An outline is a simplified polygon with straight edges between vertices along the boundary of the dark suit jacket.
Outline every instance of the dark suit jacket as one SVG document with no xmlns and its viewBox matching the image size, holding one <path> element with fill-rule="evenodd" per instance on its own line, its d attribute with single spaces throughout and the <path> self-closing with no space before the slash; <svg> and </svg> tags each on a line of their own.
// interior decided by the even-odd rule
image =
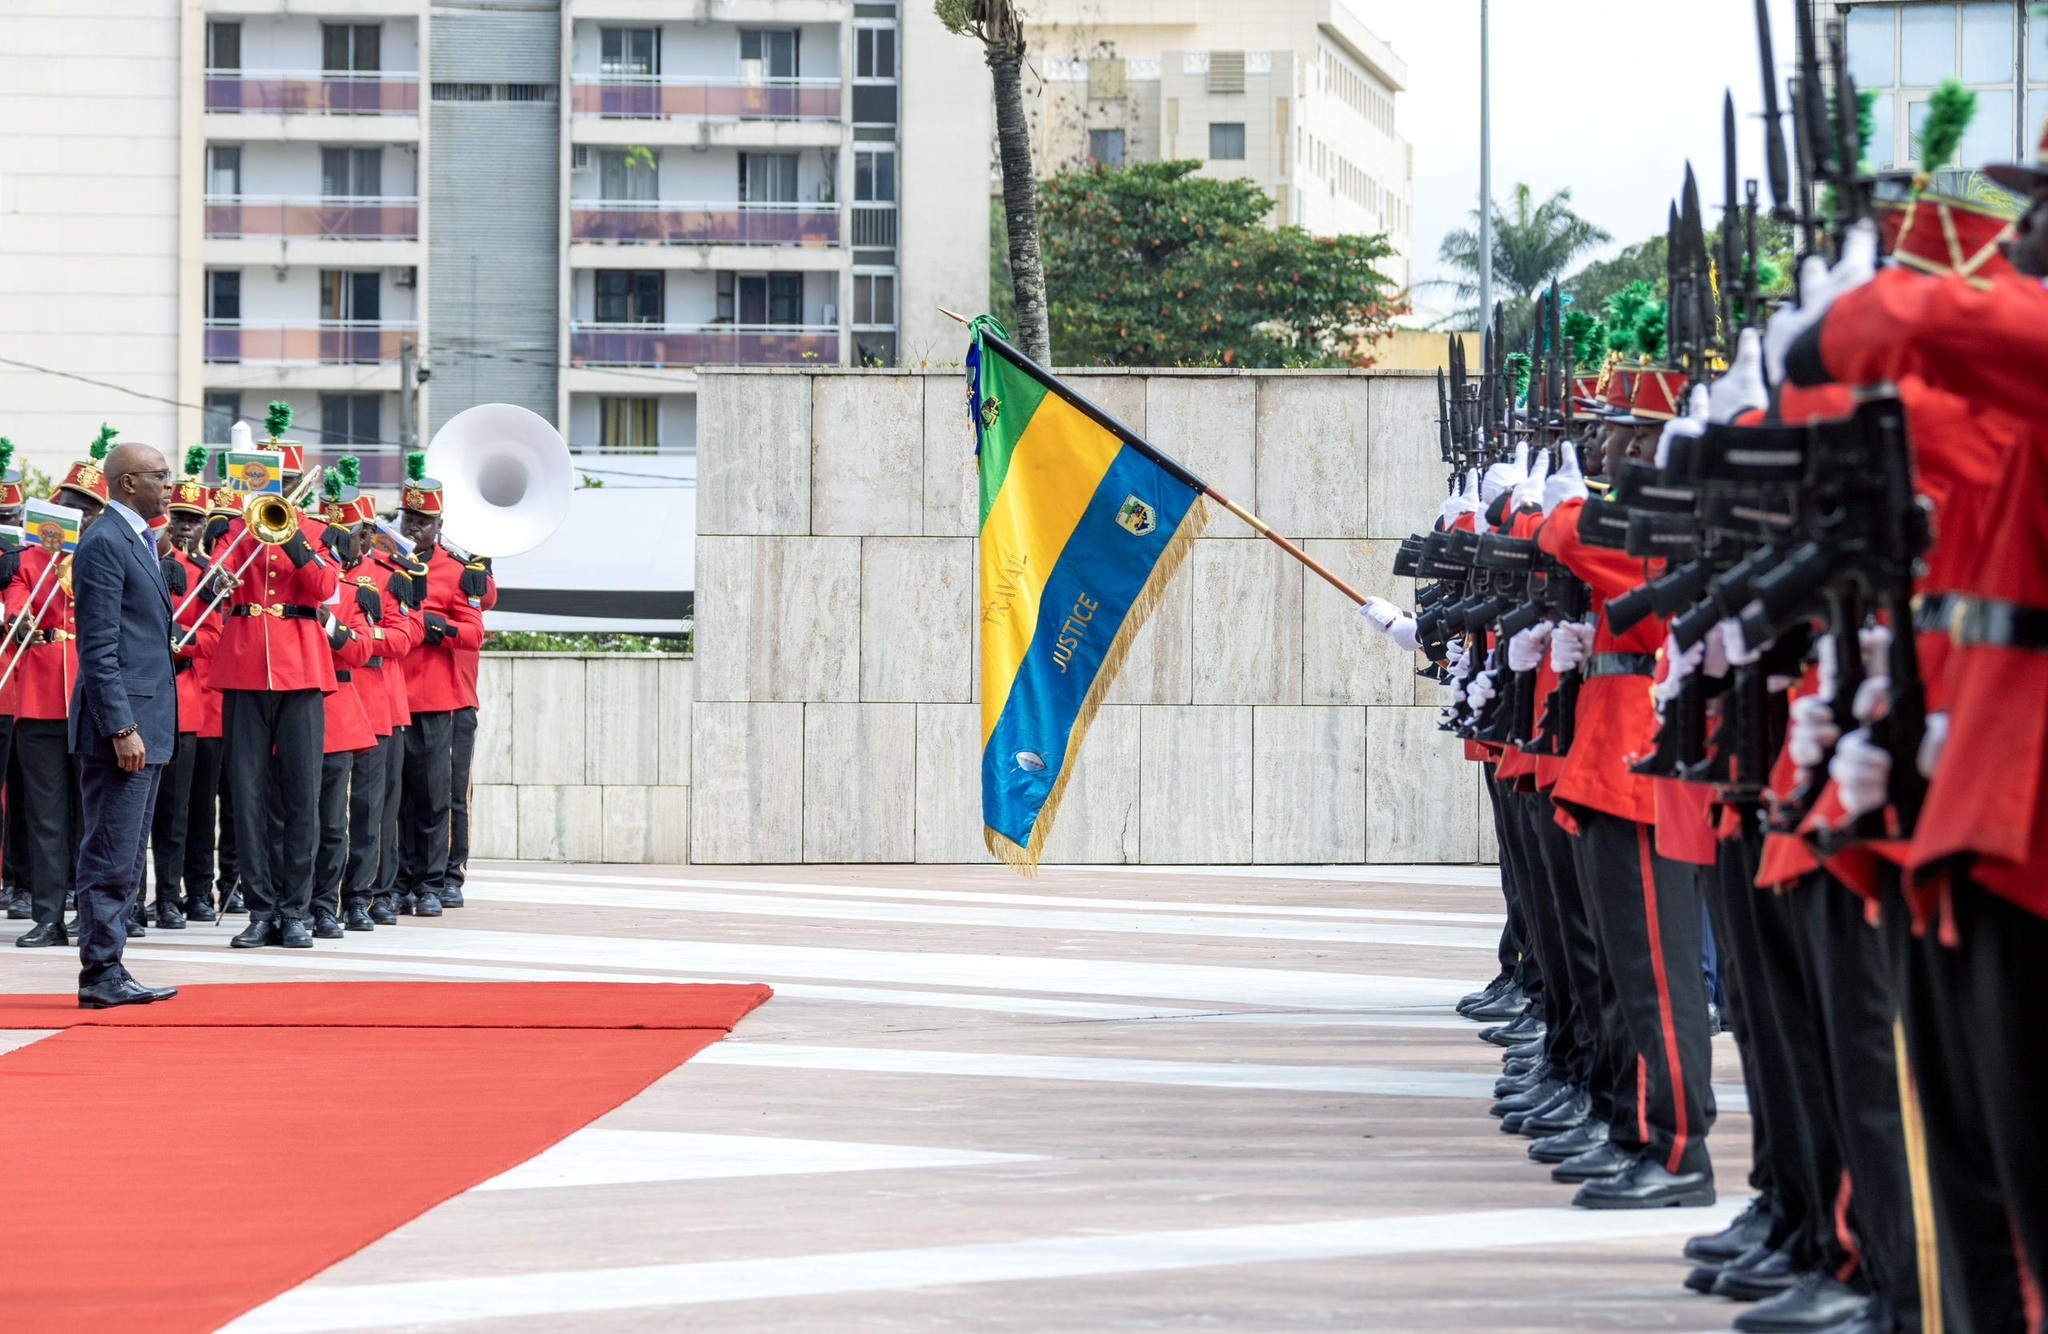
<svg viewBox="0 0 2048 1334">
<path fill-rule="evenodd" d="M 112 734 L 134 725 L 145 744 L 149 765 L 170 760 L 177 732 L 177 701 L 170 644 L 172 603 L 156 556 L 153 540 L 136 533 L 123 516 L 110 510 L 82 534 L 73 561 L 73 592 L 79 671 L 68 714 L 71 753 L 113 759 Z"/>
</svg>

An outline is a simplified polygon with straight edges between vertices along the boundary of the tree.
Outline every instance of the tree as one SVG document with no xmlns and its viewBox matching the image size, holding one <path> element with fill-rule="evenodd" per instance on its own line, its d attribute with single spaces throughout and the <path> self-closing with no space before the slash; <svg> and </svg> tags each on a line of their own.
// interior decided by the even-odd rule
<svg viewBox="0 0 2048 1334">
<path fill-rule="evenodd" d="M 1370 365 L 1370 348 L 1402 310 L 1375 263 L 1392 253 L 1382 236 L 1315 237 L 1298 227 L 1268 228 L 1272 200 L 1251 181 L 1201 178 L 1199 162 L 1176 160 L 1063 173 L 1041 185 L 1052 323 L 1069 364 L 1133 366 L 1211 365 L 1245 367 Z"/>
<path fill-rule="evenodd" d="M 1606 231 L 1572 211 L 1570 189 L 1562 189 L 1538 205 L 1528 184 L 1516 184 L 1509 209 L 1493 205 L 1493 278 L 1497 298 L 1506 304 L 1511 342 L 1525 339 L 1537 294 L 1563 274 L 1578 257 L 1612 239 Z M 1479 327 L 1491 313 L 1477 310 L 1480 270 L 1479 213 L 1472 210 L 1473 227 L 1454 230 L 1440 244 L 1439 259 L 1460 276 L 1443 284 L 1452 287 L 1461 306 L 1451 318 L 1462 327 Z"/>
<path fill-rule="evenodd" d="M 1052 358 L 1047 316 L 1045 278 L 1028 127 L 1023 106 L 1021 79 L 1026 46 L 1022 22 L 1013 0 L 934 0 L 934 11 L 947 31 L 979 40 L 992 75 L 1003 202 L 1021 346 L 1030 357 L 1049 367 Z"/>
<path fill-rule="evenodd" d="M 1660 234 L 1630 246 L 1611 259 L 1589 263 L 1563 285 L 1576 308 L 1596 313 L 1603 310 L 1609 298 L 1635 282 L 1648 282 L 1661 300 L 1667 283 L 1668 237 Z M 1789 225 L 1766 216 L 1758 217 L 1758 246 L 1762 256 L 1761 272 L 1765 293 L 1777 295 L 1791 272 L 1796 240 Z M 1706 233 L 1707 250 L 1719 265 L 1720 230 Z"/>
</svg>

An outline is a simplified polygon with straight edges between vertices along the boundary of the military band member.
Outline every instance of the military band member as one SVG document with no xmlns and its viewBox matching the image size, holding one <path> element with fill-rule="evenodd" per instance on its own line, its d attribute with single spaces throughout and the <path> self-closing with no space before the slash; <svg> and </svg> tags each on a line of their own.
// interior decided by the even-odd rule
<svg viewBox="0 0 2048 1334">
<path fill-rule="evenodd" d="M 19 875 L 22 850 L 18 840 L 7 834 L 19 820 L 18 783 L 11 781 L 14 733 L 20 686 L 15 679 L 0 687 L 0 792 L 4 792 L 4 805 L 0 805 L 0 842 L 4 842 L 4 856 L 0 856 L 0 900 L 4 900 L 5 915 L 12 920 L 29 920 L 33 914 L 25 880 Z M 0 525 L 20 527 L 26 498 L 21 473 L 11 465 L 15 447 L 11 440 L 0 436 Z M 0 590 L 12 583 L 25 540 L 0 542 Z"/>
<path fill-rule="evenodd" d="M 209 458 L 206 449 L 199 445 L 186 453 L 183 476 L 174 482 L 167 510 L 169 552 L 160 559 L 163 573 L 176 612 L 173 664 L 178 696 L 178 730 L 174 754 L 165 769 L 152 820 L 151 845 L 155 880 L 154 921 L 162 929 L 183 929 L 188 917 L 201 923 L 218 920 L 208 893 L 204 902 L 188 892 L 186 877 L 190 817 L 199 748 L 199 728 L 205 716 L 210 655 L 219 633 L 219 615 L 206 615 L 208 599 L 198 592 L 206 568 L 197 555 L 210 504 L 210 494 L 201 476 Z"/>
<path fill-rule="evenodd" d="M 452 730 L 450 852 L 442 897 L 444 906 L 461 906 L 469 848 L 469 799 L 478 717 L 477 692 L 481 647 L 457 648 L 455 656 L 459 687 L 467 704 L 455 710 Z M 476 601 L 480 611 L 490 611 L 497 602 L 497 588 L 489 557 L 476 557 L 464 567 L 459 586 L 461 594 Z"/>
</svg>

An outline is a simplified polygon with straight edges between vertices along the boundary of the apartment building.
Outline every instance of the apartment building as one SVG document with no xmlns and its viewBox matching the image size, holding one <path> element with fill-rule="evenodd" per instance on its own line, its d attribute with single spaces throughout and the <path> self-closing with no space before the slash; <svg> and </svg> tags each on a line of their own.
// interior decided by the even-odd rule
<svg viewBox="0 0 2048 1334">
<path fill-rule="evenodd" d="M 1043 77 L 1032 98 L 1035 158 L 1044 173 L 1136 160 L 1200 159 L 1206 175 L 1254 180 L 1275 200 L 1273 219 L 1323 235 L 1385 233 L 1395 252 L 1385 264 L 1388 277 L 1405 289 L 1412 274 L 1412 150 L 1399 133 L 1395 106 L 1408 78 L 1405 62 L 1367 26 L 1348 0 L 1043 0 L 1028 15 L 1033 63 Z"/>
<path fill-rule="evenodd" d="M 1919 167 L 1916 144 L 1933 90 L 1948 78 L 1961 79 L 1978 97 L 1978 112 L 1957 155 L 1957 165 L 1972 169 L 1996 161 L 2030 160 L 2048 116 L 2048 18 L 2035 16 L 2029 0 L 1854 3 L 1819 1 L 1816 6 L 1822 24 L 1838 17 L 1844 24 L 1851 73 L 1860 91 L 1876 92 L 1876 132 L 1865 156 L 1878 169 Z"/>
</svg>

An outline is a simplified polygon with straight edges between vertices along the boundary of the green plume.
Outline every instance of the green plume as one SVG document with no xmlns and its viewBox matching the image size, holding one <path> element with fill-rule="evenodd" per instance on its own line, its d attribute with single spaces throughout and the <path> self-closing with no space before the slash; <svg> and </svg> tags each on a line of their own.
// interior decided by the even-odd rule
<svg viewBox="0 0 2048 1334">
<path fill-rule="evenodd" d="M 326 499 L 331 502 L 337 502 L 341 500 L 344 482 L 338 471 L 330 469 L 324 476 L 322 484 L 323 493 Z"/>
<path fill-rule="evenodd" d="M 183 472 L 188 477 L 197 477 L 201 475 L 208 459 L 208 450 L 204 444 L 189 447 L 184 459 Z"/>
<path fill-rule="evenodd" d="M 1519 402 L 1525 395 L 1532 378 L 1532 360 L 1528 354 L 1518 351 L 1508 354 L 1505 364 L 1505 372 L 1512 386 L 1512 398 Z"/>
<path fill-rule="evenodd" d="M 1657 302 L 1648 307 L 1640 316 L 1634 328 L 1634 351 L 1654 361 L 1662 360 L 1665 350 L 1668 317 L 1665 303 Z"/>
<path fill-rule="evenodd" d="M 1589 312 L 1578 310 L 1568 310 L 1563 317 L 1562 328 L 1564 336 L 1571 344 L 1578 367 L 1598 367 L 1604 360 L 1608 348 L 1609 334 L 1603 323 Z"/>
<path fill-rule="evenodd" d="M 1606 323 L 1610 332 L 1609 345 L 1612 350 L 1626 354 L 1631 350 L 1633 331 L 1643 313 L 1655 299 L 1655 290 L 1648 280 L 1636 280 L 1609 297 L 1605 304 Z"/>
<path fill-rule="evenodd" d="M 110 451 L 119 432 L 108 424 L 103 423 L 97 436 L 90 447 L 90 457 L 96 461 L 103 460 Z"/>
<path fill-rule="evenodd" d="M 422 452 L 413 452 L 407 454 L 405 462 L 406 475 L 409 481 L 416 482 L 425 479 L 426 455 Z"/>
<path fill-rule="evenodd" d="M 1930 97 L 1927 117 L 1919 138 L 1918 153 L 1923 171 L 1934 172 L 1946 166 L 1953 157 L 1978 109 L 1978 97 L 1959 81 L 1951 79 L 1943 82 Z"/>
<path fill-rule="evenodd" d="M 343 455 L 334 464 L 333 474 L 338 476 L 343 484 L 350 487 L 360 486 L 360 459 L 353 455 Z"/>
<path fill-rule="evenodd" d="M 265 416 L 265 428 L 269 438 L 275 440 L 283 438 L 290 428 L 293 420 L 293 410 L 290 404 L 282 401 L 274 401 L 268 405 Z"/>
<path fill-rule="evenodd" d="M 15 449 L 13 442 L 8 438 L 0 436 L 0 476 L 4 476 L 5 472 L 10 468 Z"/>
</svg>

